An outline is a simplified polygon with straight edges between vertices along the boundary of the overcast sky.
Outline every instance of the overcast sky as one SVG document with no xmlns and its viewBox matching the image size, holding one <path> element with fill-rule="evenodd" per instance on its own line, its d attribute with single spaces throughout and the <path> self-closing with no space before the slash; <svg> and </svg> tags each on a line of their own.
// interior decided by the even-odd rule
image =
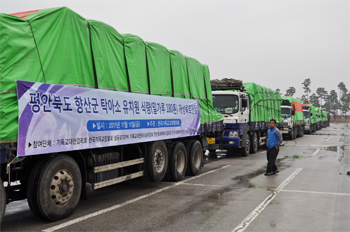
<svg viewBox="0 0 350 232">
<path fill-rule="evenodd" d="M 300 1 L 287 1 L 283 0 L 273 1 L 262 0 L 258 1 L 233 1 L 205 0 L 200 1 L 190 0 L 148 0 L 138 1 L 134 0 L 92 1 L 64 0 L 36 1 L 0 0 L 0 12 L 5 13 L 11 13 L 62 6 L 67 6 L 86 18 L 102 21 L 112 26 L 120 33 L 130 33 L 138 35 L 146 41 L 159 43 L 170 49 L 177 50 L 188 56 L 194 57 L 202 63 L 209 65 L 212 79 L 230 77 L 260 84 L 273 89 L 280 88 L 283 94 L 288 87 L 293 86 L 298 90 L 295 96 L 300 96 L 304 93 L 301 84 L 305 78 L 311 78 L 311 88 L 313 93 L 319 87 L 324 87 L 329 91 L 333 89 L 337 90 L 338 83 L 343 81 L 350 90 L 349 61 L 349 23 L 350 5 L 348 0 L 339 1 L 335 0 L 323 1 L 318 0 Z"/>
</svg>

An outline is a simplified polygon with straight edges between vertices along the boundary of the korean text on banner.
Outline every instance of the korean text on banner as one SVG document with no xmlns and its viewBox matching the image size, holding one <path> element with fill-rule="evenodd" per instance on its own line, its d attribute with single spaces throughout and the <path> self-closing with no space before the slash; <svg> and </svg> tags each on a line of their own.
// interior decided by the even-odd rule
<svg viewBox="0 0 350 232">
<path fill-rule="evenodd" d="M 122 92 L 40 83 L 34 82 L 18 81 L 17 86 L 19 115 L 18 144 L 18 156 L 41 154 L 120 145 L 130 144 L 198 135 L 200 126 L 200 115 L 198 101 L 194 100 Z"/>
</svg>

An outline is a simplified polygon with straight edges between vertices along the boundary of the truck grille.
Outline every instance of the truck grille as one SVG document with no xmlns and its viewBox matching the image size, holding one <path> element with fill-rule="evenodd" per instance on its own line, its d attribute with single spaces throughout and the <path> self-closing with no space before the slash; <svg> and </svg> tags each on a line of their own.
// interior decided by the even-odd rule
<svg viewBox="0 0 350 232">
<path fill-rule="evenodd" d="M 283 127 L 288 127 L 288 123 L 283 123 Z"/>
</svg>

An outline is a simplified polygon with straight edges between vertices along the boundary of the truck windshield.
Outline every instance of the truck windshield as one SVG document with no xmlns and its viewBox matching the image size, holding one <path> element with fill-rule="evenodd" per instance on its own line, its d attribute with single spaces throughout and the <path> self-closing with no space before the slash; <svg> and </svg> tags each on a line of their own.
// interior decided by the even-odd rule
<svg viewBox="0 0 350 232">
<path fill-rule="evenodd" d="M 290 108 L 281 108 L 281 117 L 285 118 L 289 118 L 291 116 L 291 112 Z"/>
<path fill-rule="evenodd" d="M 310 112 L 308 111 L 303 111 L 304 115 L 305 118 L 309 118 L 310 114 Z"/>
<path fill-rule="evenodd" d="M 213 103 L 215 110 L 219 113 L 226 114 L 230 114 L 237 113 L 239 109 L 238 95 L 213 95 Z"/>
</svg>

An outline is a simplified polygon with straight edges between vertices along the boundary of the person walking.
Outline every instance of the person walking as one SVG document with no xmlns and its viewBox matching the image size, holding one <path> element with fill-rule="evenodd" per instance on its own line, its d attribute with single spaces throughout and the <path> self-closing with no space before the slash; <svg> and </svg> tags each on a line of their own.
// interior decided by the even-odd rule
<svg viewBox="0 0 350 232">
<path fill-rule="evenodd" d="M 279 171 L 275 163 L 279 152 L 279 148 L 283 140 L 282 134 L 278 128 L 276 128 L 276 120 L 272 119 L 270 121 L 270 129 L 268 130 L 267 137 L 267 148 L 268 146 L 267 153 L 267 161 L 268 159 L 267 169 L 265 175 L 266 176 L 277 174 Z"/>
</svg>

